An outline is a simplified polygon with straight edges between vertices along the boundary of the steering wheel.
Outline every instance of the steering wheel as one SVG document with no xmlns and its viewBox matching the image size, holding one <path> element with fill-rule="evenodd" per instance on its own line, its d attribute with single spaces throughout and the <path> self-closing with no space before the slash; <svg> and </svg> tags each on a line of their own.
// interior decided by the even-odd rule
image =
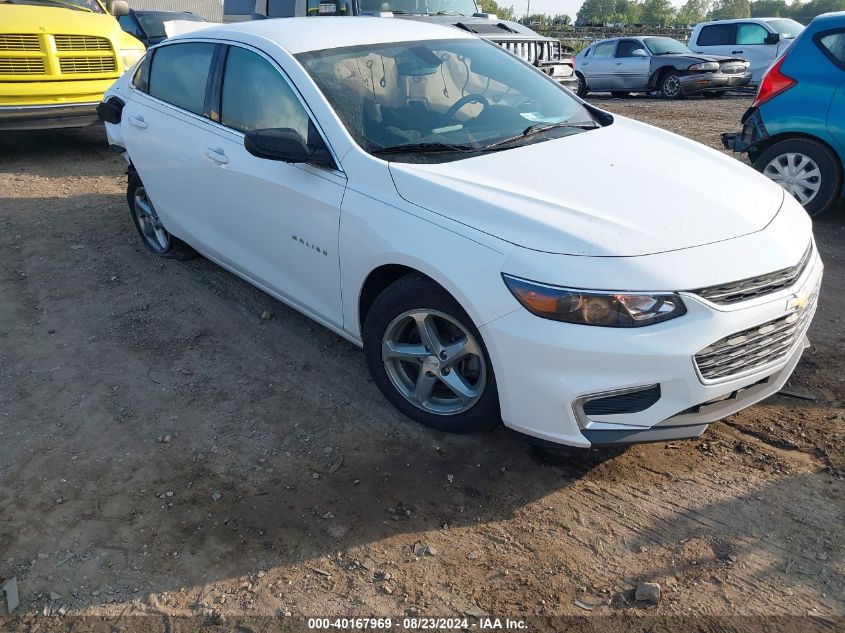
<svg viewBox="0 0 845 633">
<path fill-rule="evenodd" d="M 485 108 L 489 105 L 489 101 L 483 94 L 469 94 L 464 96 L 453 104 L 446 113 L 446 116 L 453 119 L 460 109 L 464 106 L 471 103 L 480 103 Z"/>
</svg>

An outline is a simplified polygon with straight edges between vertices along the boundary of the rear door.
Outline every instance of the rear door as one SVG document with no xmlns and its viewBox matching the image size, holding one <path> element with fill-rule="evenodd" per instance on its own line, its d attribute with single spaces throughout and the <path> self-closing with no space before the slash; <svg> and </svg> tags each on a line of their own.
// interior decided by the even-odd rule
<svg viewBox="0 0 845 633">
<path fill-rule="evenodd" d="M 202 210 L 208 202 L 207 190 L 203 177 L 203 154 L 207 145 L 205 139 L 211 124 L 206 111 L 206 96 L 213 59 L 220 45 L 203 42 L 183 42 L 164 45 L 153 50 L 141 69 L 146 72 L 137 74 L 130 98 L 123 109 L 121 129 L 131 161 L 138 172 L 162 222 L 168 231 L 192 244 L 202 234 L 204 225 Z"/>
<path fill-rule="evenodd" d="M 730 55 L 748 60 L 751 64 L 749 69 L 752 74 L 752 83 L 759 83 L 764 73 L 773 62 L 778 51 L 778 43 L 767 43 L 767 38 L 774 33 L 758 23 L 750 22 L 740 22 L 736 24 L 734 45 L 730 51 Z"/>
<path fill-rule="evenodd" d="M 589 55 L 585 57 L 580 69 L 584 73 L 589 89 L 594 91 L 613 90 L 613 79 L 615 72 L 615 59 L 616 39 L 596 44 L 591 48 Z"/>
<path fill-rule="evenodd" d="M 616 90 L 629 91 L 640 91 L 645 90 L 648 81 L 650 65 L 650 58 L 645 46 L 639 41 L 632 39 L 619 40 L 615 56 L 615 74 L 613 82 Z M 643 53 L 635 55 L 634 50 Z"/>
<path fill-rule="evenodd" d="M 695 42 L 691 42 L 690 46 L 694 51 L 706 54 L 717 55 L 734 56 L 732 51 L 737 49 L 734 46 L 736 29 L 734 23 L 716 23 L 703 26 L 699 32 Z"/>
</svg>

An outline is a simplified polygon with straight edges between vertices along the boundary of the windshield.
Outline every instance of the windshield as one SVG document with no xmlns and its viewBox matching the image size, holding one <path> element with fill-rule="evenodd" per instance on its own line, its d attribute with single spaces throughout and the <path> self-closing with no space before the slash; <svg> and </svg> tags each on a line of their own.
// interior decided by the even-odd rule
<svg viewBox="0 0 845 633">
<path fill-rule="evenodd" d="M 194 13 L 185 12 L 149 11 L 151 12 L 136 12 L 135 16 L 148 37 L 153 38 L 165 38 L 166 34 L 164 26 L 165 22 L 177 20 L 194 21 L 205 21 Z"/>
<path fill-rule="evenodd" d="M 686 45 L 674 39 L 666 37 L 647 37 L 642 40 L 653 55 L 677 54 L 690 54 L 693 52 Z"/>
<path fill-rule="evenodd" d="M 793 39 L 799 35 L 805 28 L 805 26 L 791 19 L 780 18 L 765 21 L 784 39 Z"/>
<path fill-rule="evenodd" d="M 0 0 L 0 2 L 4 2 L 10 4 L 20 4 L 44 6 L 48 6 L 58 8 L 65 8 L 73 10 L 86 11 L 97 13 L 106 13 L 105 9 L 95 0 Z"/>
<path fill-rule="evenodd" d="M 386 12 L 390 11 L 401 14 L 440 14 L 463 15 L 472 15 L 478 11 L 474 0 L 360 0 L 360 11 Z"/>
<path fill-rule="evenodd" d="M 462 39 L 369 45 L 301 53 L 297 58 L 317 84 L 357 143 L 368 152 L 397 154 L 396 160 L 407 162 L 441 162 L 466 157 L 445 155 L 509 148 L 580 132 L 581 128 L 598 127 L 582 104 L 555 82 L 507 53 L 501 47 L 479 39 Z"/>
</svg>

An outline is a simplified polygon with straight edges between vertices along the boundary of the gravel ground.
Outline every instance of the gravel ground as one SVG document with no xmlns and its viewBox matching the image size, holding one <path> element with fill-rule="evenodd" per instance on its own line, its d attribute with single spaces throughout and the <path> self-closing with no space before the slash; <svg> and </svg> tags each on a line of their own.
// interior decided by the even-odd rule
<svg viewBox="0 0 845 633">
<path fill-rule="evenodd" d="M 845 213 L 818 220 L 815 231 L 827 267 L 820 306 L 810 333 L 812 341 L 785 394 L 779 395 L 711 427 L 699 440 L 610 450 L 540 449 L 504 429 L 473 436 L 450 436 L 427 430 L 405 419 L 386 403 L 368 377 L 361 351 L 202 258 L 182 262 L 158 259 L 141 247 L 126 210 L 123 159 L 107 150 L 102 129 L 0 135 L 0 580 L 16 577 L 22 603 L 11 617 L 0 616 L 0 630 L 262 631 L 306 628 L 301 616 L 465 616 L 473 630 L 483 615 L 525 620 L 529 629 L 638 630 L 842 630 L 845 613 L 845 508 L 843 314 L 845 303 Z M 719 147 L 719 132 L 736 130 L 747 97 L 667 103 L 644 98 L 594 100 L 600 106 Z M 660 584 L 658 604 L 635 601 L 635 588 L 642 582 Z"/>
</svg>

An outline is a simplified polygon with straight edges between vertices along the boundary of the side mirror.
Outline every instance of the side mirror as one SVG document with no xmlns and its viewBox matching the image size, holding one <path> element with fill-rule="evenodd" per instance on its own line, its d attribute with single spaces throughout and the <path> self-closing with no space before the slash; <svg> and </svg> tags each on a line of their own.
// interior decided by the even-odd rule
<svg viewBox="0 0 845 633">
<path fill-rule="evenodd" d="M 292 163 L 308 163 L 333 166 L 333 161 L 327 149 L 320 140 L 319 146 L 309 146 L 305 139 L 295 130 L 288 128 L 256 129 L 245 134 L 244 143 L 245 149 L 255 157 Z"/>
<path fill-rule="evenodd" d="M 636 57 L 646 57 L 648 56 L 647 52 L 643 49 L 641 48 L 637 48 L 639 49 L 635 49 L 631 52 L 631 56 Z"/>
<path fill-rule="evenodd" d="M 770 45 L 779 43 L 780 39 L 780 35 L 777 33 L 771 33 L 766 36 L 764 43 Z"/>
<path fill-rule="evenodd" d="M 113 16 L 117 17 L 129 14 L 129 6 L 127 0 L 112 0 L 109 7 L 110 12 Z"/>
</svg>

